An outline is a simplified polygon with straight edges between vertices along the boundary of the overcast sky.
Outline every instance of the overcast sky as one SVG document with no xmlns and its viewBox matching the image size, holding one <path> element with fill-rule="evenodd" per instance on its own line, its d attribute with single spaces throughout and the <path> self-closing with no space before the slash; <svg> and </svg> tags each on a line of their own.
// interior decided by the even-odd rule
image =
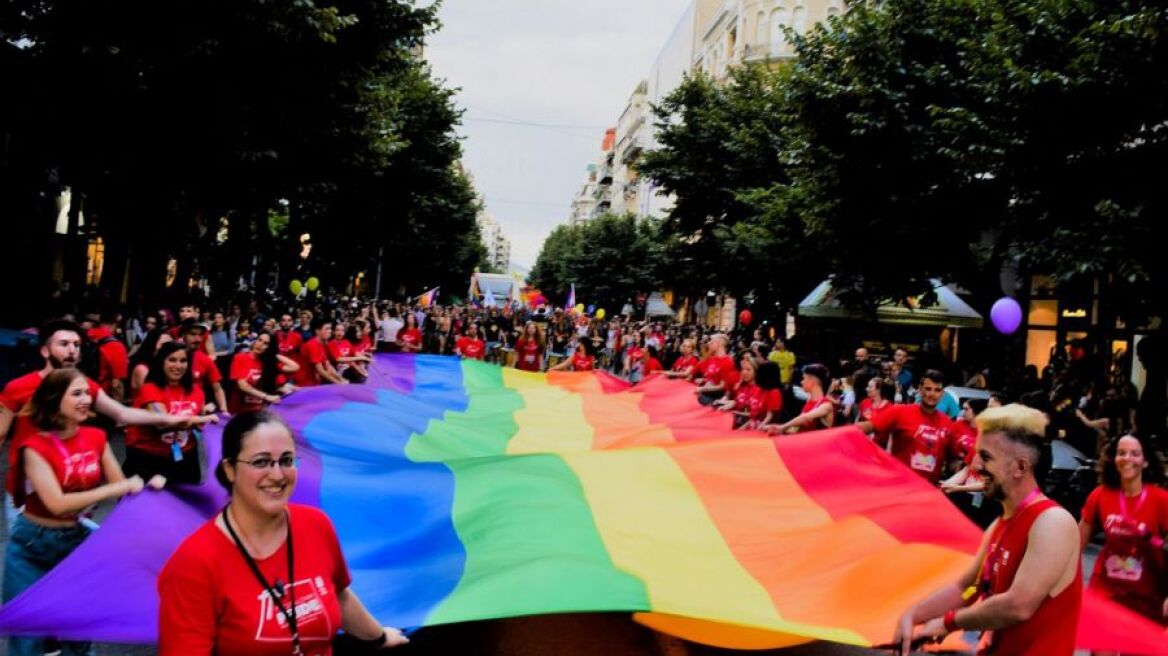
<svg viewBox="0 0 1168 656">
<path fill-rule="evenodd" d="M 528 268 L 533 264 L 544 238 L 557 225 L 567 221 L 572 197 L 584 180 L 585 166 L 597 157 L 606 127 L 614 126 L 630 94 L 649 70 L 690 0 L 444 0 L 439 16 L 444 27 L 429 39 L 425 53 L 437 76 L 460 90 L 456 102 L 466 111 L 462 128 L 465 161 L 486 204 L 512 242 L 512 261 Z"/>
</svg>

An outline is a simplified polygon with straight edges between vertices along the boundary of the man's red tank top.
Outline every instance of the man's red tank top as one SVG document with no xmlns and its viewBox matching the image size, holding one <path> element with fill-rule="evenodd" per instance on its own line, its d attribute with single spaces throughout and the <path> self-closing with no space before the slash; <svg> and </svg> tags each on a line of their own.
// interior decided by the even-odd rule
<svg viewBox="0 0 1168 656">
<path fill-rule="evenodd" d="M 983 634 L 978 654 L 998 656 L 1069 656 L 1073 655 L 1082 594 L 1082 577 L 1081 564 L 1077 564 L 1075 579 L 1056 596 L 1045 599 L 1031 618 L 1017 625 Z M 1011 586 L 1028 545 L 1028 534 L 1034 522 L 1042 512 L 1058 505 L 1052 500 L 1044 498 L 1030 504 L 1008 520 L 1000 520 L 991 533 L 986 563 L 982 570 L 983 586 L 989 590 L 989 595 L 1005 593 Z"/>
</svg>

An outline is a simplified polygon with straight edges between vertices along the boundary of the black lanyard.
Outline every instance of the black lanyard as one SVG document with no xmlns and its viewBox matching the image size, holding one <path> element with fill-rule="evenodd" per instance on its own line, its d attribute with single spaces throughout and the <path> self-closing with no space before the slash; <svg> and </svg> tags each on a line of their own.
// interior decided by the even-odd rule
<svg viewBox="0 0 1168 656">
<path fill-rule="evenodd" d="M 228 516 L 227 506 L 222 512 L 223 521 L 228 532 L 257 580 L 268 593 L 271 600 L 285 617 L 288 622 L 293 646 L 292 656 L 301 656 L 300 637 L 298 629 L 294 593 L 294 577 L 293 568 L 294 558 L 292 532 L 290 518 L 285 512 L 287 527 L 287 535 L 285 543 L 288 563 L 288 582 L 286 586 L 277 579 L 275 585 L 269 583 L 248 551 L 232 526 Z M 287 590 L 289 606 L 285 607 L 281 600 Z"/>
</svg>

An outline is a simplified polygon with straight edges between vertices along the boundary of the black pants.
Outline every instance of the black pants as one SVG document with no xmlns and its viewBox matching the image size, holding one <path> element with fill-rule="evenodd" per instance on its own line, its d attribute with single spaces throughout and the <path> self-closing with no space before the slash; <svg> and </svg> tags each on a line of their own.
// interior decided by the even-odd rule
<svg viewBox="0 0 1168 656">
<path fill-rule="evenodd" d="M 170 456 L 160 456 L 127 446 L 126 451 L 126 459 L 122 466 L 124 474 L 128 477 L 138 474 L 145 482 L 155 475 L 160 474 L 167 479 L 167 485 L 174 483 L 199 484 L 202 480 L 202 469 L 200 461 L 200 453 L 198 448 L 183 453 L 183 460 L 177 462 Z"/>
</svg>

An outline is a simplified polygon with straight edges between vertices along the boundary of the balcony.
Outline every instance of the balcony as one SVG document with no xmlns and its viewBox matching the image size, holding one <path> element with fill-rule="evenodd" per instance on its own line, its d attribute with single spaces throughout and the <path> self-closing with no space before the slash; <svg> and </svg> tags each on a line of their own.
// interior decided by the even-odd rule
<svg viewBox="0 0 1168 656">
<path fill-rule="evenodd" d="M 639 155 L 644 149 L 645 140 L 641 135 L 633 134 L 623 140 L 619 150 L 622 162 L 628 164 L 634 162 Z"/>
</svg>

